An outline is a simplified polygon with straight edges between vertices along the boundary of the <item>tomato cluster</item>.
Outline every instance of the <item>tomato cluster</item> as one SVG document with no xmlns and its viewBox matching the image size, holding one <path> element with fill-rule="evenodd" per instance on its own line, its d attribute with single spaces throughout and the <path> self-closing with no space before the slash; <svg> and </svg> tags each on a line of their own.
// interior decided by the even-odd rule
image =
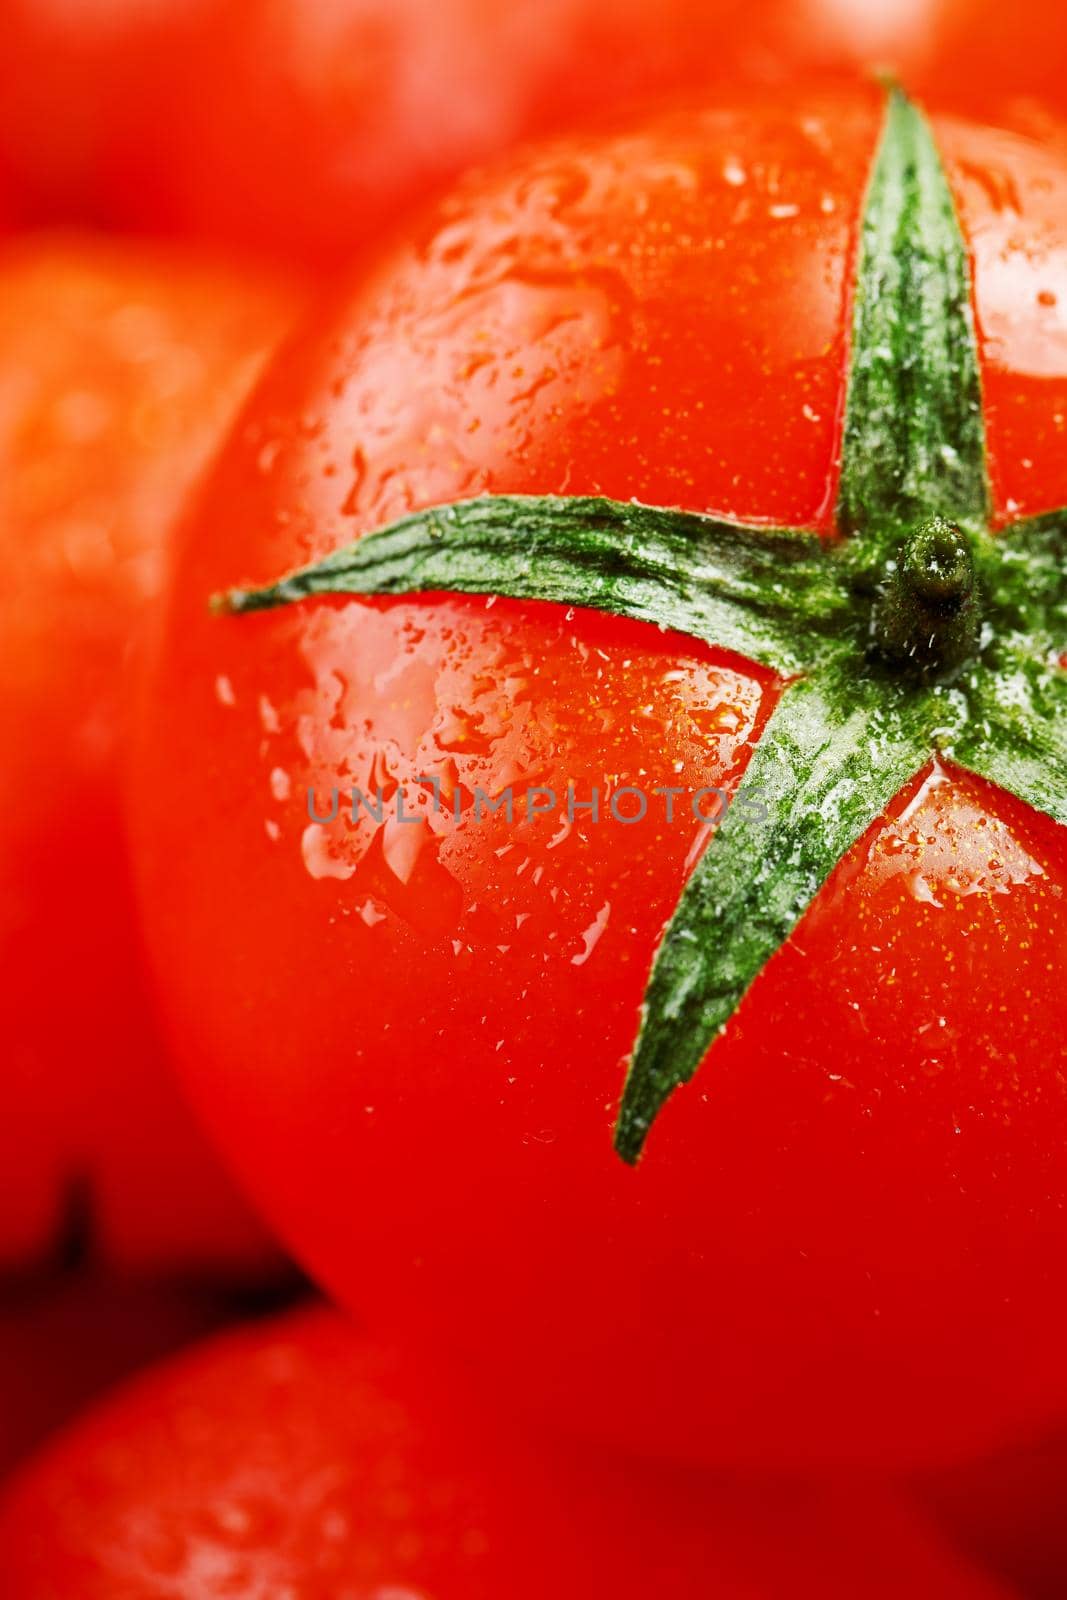
<svg viewBox="0 0 1067 1600">
<path fill-rule="evenodd" d="M 42 1404 L 8 1406 L 2 1467 L 105 1382 L 216 1323 L 293 1294 L 294 1263 L 337 1303 L 231 1333 L 134 1382 L 63 1433 L 0 1492 L 0 1571 L 15 1600 L 49 1597 L 642 1594 L 1038 1596 L 1065 1581 L 1055 1507 L 1063 1479 L 1067 1094 L 1062 991 L 1067 845 L 1067 140 L 1058 125 L 1060 13 L 1036 0 L 1011 16 L 981 0 L 887 6 L 495 0 L 171 0 L 159 7 L 0 0 L 0 536 L 4 557 L 0 879 L 7 1103 L 0 1133 L 0 1392 L 40 1384 Z"/>
</svg>

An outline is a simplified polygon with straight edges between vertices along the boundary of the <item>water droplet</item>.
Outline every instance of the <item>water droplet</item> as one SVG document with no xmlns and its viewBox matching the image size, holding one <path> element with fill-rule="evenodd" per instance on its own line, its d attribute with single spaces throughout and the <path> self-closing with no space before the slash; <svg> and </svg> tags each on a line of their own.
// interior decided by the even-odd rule
<svg viewBox="0 0 1067 1600">
<path fill-rule="evenodd" d="M 262 444 L 257 455 L 256 462 L 259 472 L 264 475 L 269 475 L 273 470 L 282 448 L 282 440 L 274 439 Z"/>
<path fill-rule="evenodd" d="M 388 913 L 383 909 L 372 899 L 368 898 L 359 909 L 359 914 L 364 923 L 370 928 L 387 918 Z"/>
<path fill-rule="evenodd" d="M 583 966 L 592 954 L 606 927 L 610 916 L 611 907 L 610 902 L 605 902 L 596 915 L 593 921 L 582 935 L 584 950 L 571 957 L 571 963 L 576 966 Z"/>
<path fill-rule="evenodd" d="M 301 848 L 304 864 L 310 876 L 315 879 L 349 879 L 356 870 L 355 864 L 344 859 L 339 853 L 333 839 L 322 824 L 312 823 L 302 831 Z"/>
</svg>

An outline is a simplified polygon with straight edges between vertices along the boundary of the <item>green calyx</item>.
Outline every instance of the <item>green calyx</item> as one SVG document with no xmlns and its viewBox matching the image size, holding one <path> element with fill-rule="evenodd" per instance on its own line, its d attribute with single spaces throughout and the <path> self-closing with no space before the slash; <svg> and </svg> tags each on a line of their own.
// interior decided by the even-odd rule
<svg viewBox="0 0 1067 1600">
<path fill-rule="evenodd" d="M 966 252 L 936 147 L 922 114 L 893 89 L 866 200 L 856 287 L 837 522 L 844 537 L 827 546 L 807 531 L 767 529 L 694 513 L 580 497 L 490 497 L 420 511 L 262 589 L 232 591 L 215 602 L 220 611 L 242 614 L 326 594 L 382 595 L 445 591 L 545 600 L 636 618 L 740 653 L 783 674 L 781 696 L 720 825 L 688 878 L 654 955 L 616 1126 L 616 1149 L 635 1162 L 664 1101 L 696 1072 L 763 968 L 790 935 L 836 864 L 938 752 L 1067 824 L 1067 678 L 1059 663 L 1067 638 L 1067 509 L 992 535 L 979 376 Z"/>
</svg>

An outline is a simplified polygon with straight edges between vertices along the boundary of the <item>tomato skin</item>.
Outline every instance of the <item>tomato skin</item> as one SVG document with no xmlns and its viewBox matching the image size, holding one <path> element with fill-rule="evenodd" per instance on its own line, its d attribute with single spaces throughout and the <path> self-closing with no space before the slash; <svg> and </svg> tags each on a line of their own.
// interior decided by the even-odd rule
<svg viewBox="0 0 1067 1600">
<path fill-rule="evenodd" d="M 1057 123 L 1043 129 L 1038 140 L 1015 128 L 976 128 L 956 117 L 935 118 L 936 131 L 974 256 L 977 319 L 994 502 L 1002 523 L 1067 504 L 1067 326 L 1064 320 L 1067 290 L 1062 277 L 1064 230 L 1060 197 L 1065 150 L 1063 128 Z"/>
<path fill-rule="evenodd" d="M 120 806 L 118 770 L 130 699 L 133 638 L 164 579 L 170 525 L 292 312 L 291 292 L 185 256 L 84 239 L 45 236 L 10 243 L 0 257 L 0 529 L 5 577 L 0 603 L 5 665 L 0 692 L 0 960 L 3 966 L 4 1112 L 0 1127 L 3 1203 L 0 1207 L 0 1268 L 11 1268 L 50 1250 L 74 1187 L 89 1200 L 93 1249 L 128 1267 L 262 1270 L 274 1256 L 261 1228 L 237 1199 L 168 1078 L 144 979 Z"/>
<path fill-rule="evenodd" d="M 0 161 L 6 154 L 30 218 L 42 221 L 80 219 L 189 232 L 318 264 L 343 261 L 467 166 L 496 155 L 522 138 L 556 133 L 639 98 L 728 91 L 740 80 L 775 85 L 792 76 L 893 66 L 918 93 L 935 93 L 967 111 L 1030 94 L 1062 109 L 1063 8 L 1049 0 L 1008 9 L 992 0 L 903 0 L 875 8 L 842 0 L 713 0 L 509 0 L 343 0 L 327 5 L 298 0 L 116 0 L 72 6 L 56 0 L 0 0 Z"/>
<path fill-rule="evenodd" d="M 292 1589 L 311 1600 L 338 1595 L 427 1594 L 438 1600 L 538 1600 L 600 1593 L 756 1600 L 812 1595 L 892 1600 L 904 1591 L 937 1600 L 1008 1600 L 1008 1592 L 940 1547 L 915 1516 L 881 1490 L 802 1484 L 732 1485 L 678 1470 L 655 1471 L 513 1435 L 482 1412 L 452 1375 L 367 1340 L 334 1311 L 311 1309 L 217 1338 L 134 1381 L 58 1439 L 17 1477 L 0 1503 L 0 1544 L 10 1600 L 45 1595 L 110 1600 L 136 1592 L 139 1597 L 268 1596 Z"/>
<path fill-rule="evenodd" d="M 321 602 L 238 620 L 207 617 L 203 597 L 234 583 L 261 583 L 411 508 L 484 491 L 593 493 L 830 527 L 846 362 L 847 282 L 881 104 L 874 87 L 668 117 L 617 140 L 556 146 L 466 188 L 370 281 L 354 288 L 273 368 L 224 456 L 186 541 L 153 692 L 168 722 L 143 728 L 135 790 L 141 892 L 173 1035 L 191 1091 L 250 1187 L 303 1263 L 340 1298 L 384 1322 L 411 1323 L 471 1354 L 484 1376 L 573 1428 L 698 1458 L 937 1460 L 1007 1437 L 1063 1406 L 1062 1144 L 1067 1125 L 1059 968 L 1067 858 L 1062 830 L 1004 795 L 944 768 L 928 772 L 842 864 L 793 939 L 762 975 L 694 1081 L 666 1104 L 636 1171 L 614 1156 L 611 1133 L 649 964 L 701 836 L 696 822 L 525 821 L 310 824 L 305 797 L 440 774 L 449 793 L 532 783 L 565 787 L 734 784 L 778 688 L 738 660 L 632 623 L 544 606 L 451 597 Z M 980 321 L 1000 289 L 989 144 L 974 135 L 989 181 L 967 200 Z M 1011 440 L 1054 427 L 1052 382 L 1019 387 L 1010 434 L 990 429 L 995 482 L 1012 476 Z M 982 361 L 1006 394 L 1031 312 L 1025 299 Z M 1033 470 L 1030 507 L 1056 505 L 1060 485 Z M 1066 262 L 1063 227 L 1042 242 L 1050 274 Z M 1044 152 L 1013 141 L 1012 159 L 1049 171 Z"/>
</svg>

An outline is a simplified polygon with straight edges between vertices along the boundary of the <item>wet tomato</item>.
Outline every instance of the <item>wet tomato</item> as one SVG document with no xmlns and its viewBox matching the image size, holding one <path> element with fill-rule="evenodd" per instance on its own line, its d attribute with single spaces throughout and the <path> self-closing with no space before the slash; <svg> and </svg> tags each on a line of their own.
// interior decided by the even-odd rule
<svg viewBox="0 0 1067 1600">
<path fill-rule="evenodd" d="M 1067 268 L 1064 161 L 1045 146 L 916 109 L 872 86 L 665 116 L 613 137 L 557 144 L 466 186 L 272 367 L 225 453 L 187 534 L 162 642 L 134 780 L 140 883 L 160 980 L 187 1083 L 235 1162 L 302 1261 L 345 1301 L 428 1330 L 474 1356 L 484 1376 L 571 1427 L 701 1458 L 931 1460 L 1011 1435 L 1065 1402 L 1063 894 L 1067 882 L 1060 629 L 1067 377 L 1060 299 Z"/>
</svg>

